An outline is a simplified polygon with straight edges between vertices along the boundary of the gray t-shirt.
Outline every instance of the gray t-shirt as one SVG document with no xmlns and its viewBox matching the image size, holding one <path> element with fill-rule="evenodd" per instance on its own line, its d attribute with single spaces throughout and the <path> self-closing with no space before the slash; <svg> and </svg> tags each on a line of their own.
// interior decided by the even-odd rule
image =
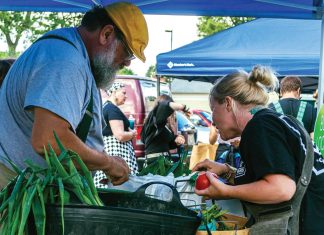
<svg viewBox="0 0 324 235">
<path fill-rule="evenodd" d="M 56 39 L 46 39 L 36 42 L 23 53 L 12 66 L 6 78 L 0 91 L 0 161 L 9 167 L 9 164 L 5 161 L 4 156 L 7 156 L 21 169 L 26 167 L 25 160 L 30 159 L 35 163 L 41 165 L 45 164 L 44 159 L 33 150 L 31 143 L 31 137 L 34 118 L 33 107 L 40 107 L 48 110 L 56 114 L 69 122 L 74 131 L 80 122 L 85 112 L 90 99 L 91 89 L 94 101 L 93 110 L 94 114 L 86 144 L 91 147 L 99 151 L 103 151 L 102 127 L 102 105 L 101 98 L 91 71 L 88 55 L 82 40 L 76 28 L 66 28 L 52 31 L 46 34 L 59 35 L 66 38 L 75 45 L 77 49 L 67 42 Z"/>
</svg>

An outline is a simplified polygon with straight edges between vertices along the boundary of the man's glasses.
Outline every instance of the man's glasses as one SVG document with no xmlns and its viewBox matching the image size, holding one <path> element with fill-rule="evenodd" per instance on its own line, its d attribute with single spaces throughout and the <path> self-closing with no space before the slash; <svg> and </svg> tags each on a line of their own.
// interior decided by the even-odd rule
<svg viewBox="0 0 324 235">
<path fill-rule="evenodd" d="M 125 40 L 121 32 L 117 29 L 116 31 L 115 29 L 116 35 L 116 36 L 120 42 L 121 42 L 125 49 L 127 53 L 127 57 L 124 59 L 129 61 L 135 59 L 135 57 L 131 50 L 130 49 L 125 41 Z"/>
</svg>

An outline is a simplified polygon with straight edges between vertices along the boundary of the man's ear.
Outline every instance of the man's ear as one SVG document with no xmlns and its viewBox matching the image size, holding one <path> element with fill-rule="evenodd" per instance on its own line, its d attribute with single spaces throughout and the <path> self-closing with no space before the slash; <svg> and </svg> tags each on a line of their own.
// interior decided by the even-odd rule
<svg viewBox="0 0 324 235">
<path fill-rule="evenodd" d="M 110 25 L 106 25 L 100 30 L 99 35 L 99 43 L 103 45 L 107 45 L 108 43 L 112 42 L 112 41 L 114 38 L 115 37 L 114 26 Z"/>
</svg>

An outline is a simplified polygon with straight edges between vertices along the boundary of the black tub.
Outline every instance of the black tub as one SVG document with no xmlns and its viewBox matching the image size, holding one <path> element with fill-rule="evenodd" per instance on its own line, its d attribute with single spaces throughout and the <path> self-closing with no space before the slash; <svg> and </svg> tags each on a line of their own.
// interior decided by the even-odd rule
<svg viewBox="0 0 324 235">
<path fill-rule="evenodd" d="M 99 194 L 104 203 L 109 206 L 100 207 L 80 205 L 66 205 L 64 208 L 64 221 L 65 235 L 103 235 L 107 234 L 112 235 L 155 235 L 160 234 L 167 235 L 180 235 L 195 234 L 201 220 L 194 211 L 188 209 L 182 205 L 177 191 L 173 186 L 163 182 L 152 182 L 142 186 L 135 193 L 109 192 L 102 192 Z M 46 235 L 55 235 L 62 234 L 61 213 L 61 209 L 59 205 L 47 205 L 46 210 Z M 146 188 L 153 184 L 164 184 L 169 186 L 173 192 L 172 200 L 168 202 L 152 198 L 145 195 Z M 30 227 L 30 234 L 33 234 L 33 228 Z"/>
</svg>

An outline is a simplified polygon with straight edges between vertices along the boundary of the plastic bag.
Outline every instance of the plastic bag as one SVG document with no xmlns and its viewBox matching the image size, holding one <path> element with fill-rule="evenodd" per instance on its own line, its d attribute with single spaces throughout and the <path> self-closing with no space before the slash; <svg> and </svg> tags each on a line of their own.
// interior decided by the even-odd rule
<svg viewBox="0 0 324 235">
<path fill-rule="evenodd" d="M 178 192 L 179 192 L 181 201 L 184 206 L 192 208 L 192 209 L 199 208 L 202 202 L 202 196 L 200 196 L 194 193 L 194 183 L 191 183 L 190 180 L 191 176 L 192 176 L 196 173 L 194 172 L 187 176 L 183 176 L 175 178 L 175 185 Z"/>
<path fill-rule="evenodd" d="M 150 174 L 143 176 L 136 176 L 132 175 L 130 176 L 128 181 L 127 181 L 121 185 L 116 186 L 112 185 L 109 181 L 108 186 L 109 188 L 133 192 L 135 191 L 141 186 L 147 183 L 152 182 L 158 182 L 150 186 L 149 186 L 145 192 L 145 194 L 153 198 L 159 199 L 165 201 L 169 201 L 171 200 L 173 195 L 172 190 L 168 186 L 160 184 L 157 183 L 159 182 L 164 182 L 168 183 L 173 186 L 175 185 L 174 177 L 172 173 L 167 176 L 163 176 Z"/>
</svg>

